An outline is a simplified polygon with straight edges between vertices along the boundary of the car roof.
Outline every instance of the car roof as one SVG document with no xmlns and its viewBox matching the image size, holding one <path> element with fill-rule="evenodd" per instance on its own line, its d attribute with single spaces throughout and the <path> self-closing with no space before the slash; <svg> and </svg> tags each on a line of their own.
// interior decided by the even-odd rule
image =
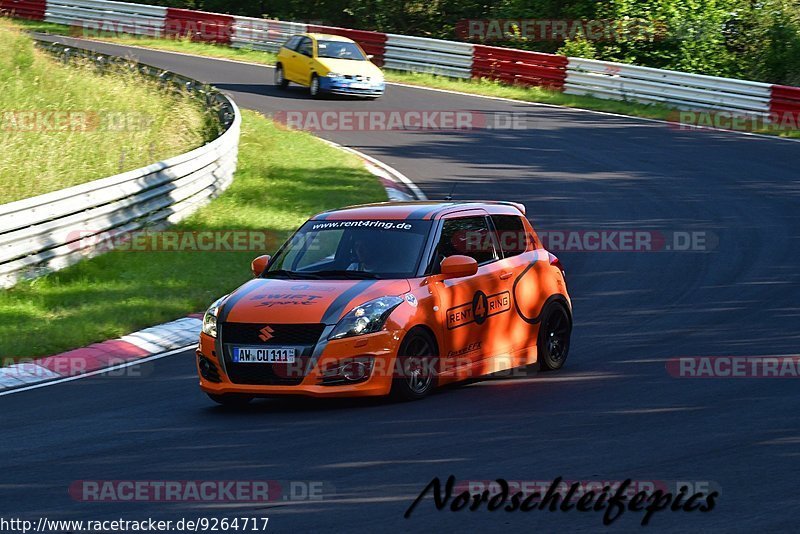
<svg viewBox="0 0 800 534">
<path fill-rule="evenodd" d="M 363 219 L 386 220 L 433 220 L 452 213 L 474 209 L 482 209 L 491 214 L 518 215 L 525 215 L 525 207 L 521 203 L 498 201 L 408 201 L 406 202 L 386 202 L 352 206 L 326 211 L 313 216 L 310 220 L 359 220 Z"/>
<path fill-rule="evenodd" d="M 318 40 L 340 41 L 345 42 L 355 42 L 351 39 L 343 36 L 321 33 L 306 33 L 306 35 Z"/>
</svg>

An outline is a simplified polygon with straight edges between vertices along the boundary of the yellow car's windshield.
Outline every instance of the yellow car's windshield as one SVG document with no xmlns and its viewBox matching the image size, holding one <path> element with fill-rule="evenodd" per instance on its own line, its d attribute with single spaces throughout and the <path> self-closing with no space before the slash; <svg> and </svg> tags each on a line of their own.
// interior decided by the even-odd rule
<svg viewBox="0 0 800 534">
<path fill-rule="evenodd" d="M 318 57 L 322 58 L 343 59 L 365 61 L 366 58 L 358 47 L 353 43 L 341 41 L 318 40 Z"/>
</svg>

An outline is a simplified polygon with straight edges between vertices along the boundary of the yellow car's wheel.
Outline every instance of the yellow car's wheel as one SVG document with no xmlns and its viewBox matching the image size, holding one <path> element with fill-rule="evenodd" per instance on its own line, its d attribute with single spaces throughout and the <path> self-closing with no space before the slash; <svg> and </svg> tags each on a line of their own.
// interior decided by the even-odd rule
<svg viewBox="0 0 800 534">
<path fill-rule="evenodd" d="M 278 88 L 283 89 L 287 88 L 289 83 L 284 76 L 284 72 L 282 64 L 277 64 L 275 68 L 274 79 L 274 83 Z"/>
<path fill-rule="evenodd" d="M 315 74 L 312 74 L 310 83 L 309 88 L 310 95 L 314 98 L 320 98 L 321 94 L 319 77 Z"/>
</svg>

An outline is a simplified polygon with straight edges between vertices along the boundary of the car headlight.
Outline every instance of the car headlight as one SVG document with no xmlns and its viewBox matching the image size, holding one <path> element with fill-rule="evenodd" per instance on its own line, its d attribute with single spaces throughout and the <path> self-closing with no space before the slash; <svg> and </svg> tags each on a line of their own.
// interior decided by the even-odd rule
<svg viewBox="0 0 800 534">
<path fill-rule="evenodd" d="M 373 333 L 382 329 L 388 317 L 393 310 L 405 300 L 403 298 L 395 296 L 388 296 L 375 299 L 356 307 L 345 315 L 335 327 L 329 337 L 329 339 L 336 339 Z"/>
<path fill-rule="evenodd" d="M 214 338 L 217 338 L 217 317 L 218 309 L 221 304 L 228 295 L 224 295 L 212 303 L 204 315 L 202 323 L 202 332 Z"/>
</svg>

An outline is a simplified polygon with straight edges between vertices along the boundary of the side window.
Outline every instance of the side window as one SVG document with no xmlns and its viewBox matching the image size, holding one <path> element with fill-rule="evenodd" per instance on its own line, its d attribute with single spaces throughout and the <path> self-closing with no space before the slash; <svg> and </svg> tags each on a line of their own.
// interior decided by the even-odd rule
<svg viewBox="0 0 800 534">
<path fill-rule="evenodd" d="M 297 51 L 301 54 L 309 57 L 313 57 L 313 45 L 311 39 L 307 37 L 303 37 L 299 45 L 298 46 Z"/>
<path fill-rule="evenodd" d="M 530 239 L 526 231 L 521 217 L 510 215 L 493 215 L 492 219 L 496 232 L 497 240 L 505 258 L 521 254 L 527 250 Z"/>
<path fill-rule="evenodd" d="M 293 51 L 296 51 L 298 45 L 301 39 L 301 36 L 297 35 L 291 37 L 284 43 L 283 47 Z"/>
<path fill-rule="evenodd" d="M 438 274 L 441 261 L 448 256 L 457 255 L 464 255 L 472 257 L 481 265 L 497 260 L 497 256 L 493 240 L 485 217 L 478 216 L 450 219 L 445 220 L 429 271 Z"/>
</svg>

